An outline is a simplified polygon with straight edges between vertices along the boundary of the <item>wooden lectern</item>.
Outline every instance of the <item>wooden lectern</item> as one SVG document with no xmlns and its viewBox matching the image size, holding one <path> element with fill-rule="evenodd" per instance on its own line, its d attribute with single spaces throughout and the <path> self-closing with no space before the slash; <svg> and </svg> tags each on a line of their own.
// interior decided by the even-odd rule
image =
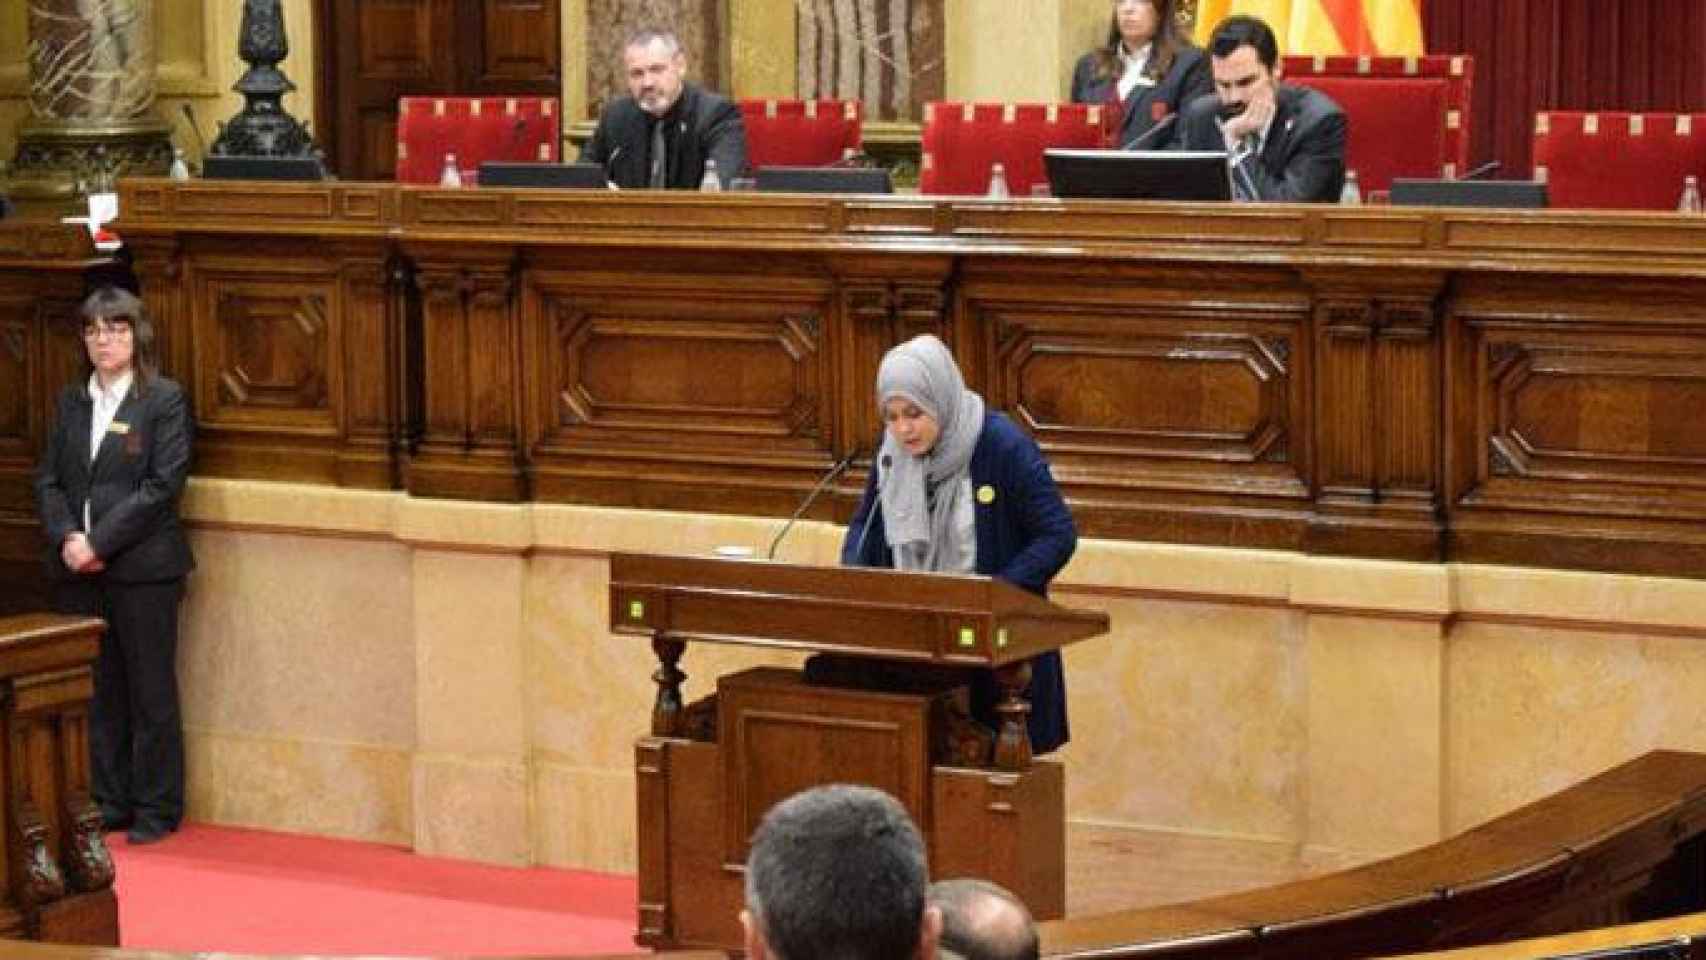
<svg viewBox="0 0 1706 960">
<path fill-rule="evenodd" d="M 997 579 L 837 567 L 810 567 L 760 561 L 617 554 L 611 558 L 610 621 L 614 632 L 649 636 L 659 661 L 651 735 L 638 741 L 639 944 L 660 949 L 692 947 L 740 948 L 745 863 L 750 835 L 771 805 L 804 788 L 832 782 L 864 783 L 897 796 L 925 833 L 933 877 L 978 876 L 1003 884 L 1024 899 L 1040 921 L 1064 915 L 1064 769 L 1053 761 L 1032 761 L 1025 725 L 1028 658 L 1108 631 L 1107 614 L 1064 608 Z M 805 672 L 760 667 L 719 678 L 716 695 L 684 705 L 680 661 L 688 641 L 747 644 L 820 653 Z M 992 669 L 1004 694 L 1001 729 L 992 738 L 966 716 L 966 668 Z"/>
</svg>

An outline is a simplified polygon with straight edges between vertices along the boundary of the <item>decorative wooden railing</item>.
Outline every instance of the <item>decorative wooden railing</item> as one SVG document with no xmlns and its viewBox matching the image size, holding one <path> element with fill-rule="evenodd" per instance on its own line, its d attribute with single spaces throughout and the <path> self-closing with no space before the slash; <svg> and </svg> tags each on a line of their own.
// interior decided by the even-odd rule
<svg viewBox="0 0 1706 960">
<path fill-rule="evenodd" d="M 1064 920 L 1042 925 L 1044 954 L 1058 958 L 1306 958 L 1337 960 L 1492 943 L 1706 910 L 1706 755 L 1659 750 L 1440 843 L 1351 870 L 1248 892 L 1154 908 Z"/>
</svg>

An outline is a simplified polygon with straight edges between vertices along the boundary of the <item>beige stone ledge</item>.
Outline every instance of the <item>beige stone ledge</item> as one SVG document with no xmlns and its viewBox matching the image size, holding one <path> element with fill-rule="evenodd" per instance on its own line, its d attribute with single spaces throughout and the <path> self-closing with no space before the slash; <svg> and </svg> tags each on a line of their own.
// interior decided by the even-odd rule
<svg viewBox="0 0 1706 960">
<path fill-rule="evenodd" d="M 1292 552 L 1085 539 L 1056 585 L 1062 598 L 1117 596 L 1265 606 L 1384 619 L 1481 619 L 1595 629 L 1613 628 L 1706 636 L 1706 581 L 1466 564 L 1435 564 L 1308 556 Z M 184 514 L 194 525 L 330 536 L 358 536 L 391 539 L 425 549 L 512 554 L 542 553 L 598 556 L 627 551 L 709 555 L 719 547 L 739 547 L 761 557 L 782 525 L 779 519 L 543 504 L 495 504 L 421 499 L 399 492 L 376 492 L 268 482 L 194 479 L 185 498 Z M 784 541 L 777 559 L 798 563 L 834 564 L 844 530 L 835 524 L 811 521 L 796 524 Z"/>
<path fill-rule="evenodd" d="M 406 845 L 413 840 L 411 751 L 406 748 L 332 741 L 246 735 L 192 728 L 186 730 L 187 815 L 197 821 Z"/>
</svg>

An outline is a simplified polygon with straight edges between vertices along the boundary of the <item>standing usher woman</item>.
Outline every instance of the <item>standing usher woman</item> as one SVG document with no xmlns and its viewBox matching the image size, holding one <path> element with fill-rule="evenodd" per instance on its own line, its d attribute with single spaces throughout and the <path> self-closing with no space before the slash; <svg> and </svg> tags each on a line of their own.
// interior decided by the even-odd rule
<svg viewBox="0 0 1706 960">
<path fill-rule="evenodd" d="M 1075 551 L 1077 530 L 1037 444 L 1002 413 L 987 410 L 982 396 L 968 389 L 947 347 L 934 336 L 922 335 L 891 349 L 881 362 L 877 378 L 877 406 L 886 426 L 877 464 L 850 524 L 841 559 L 843 564 L 949 573 L 974 573 L 998 577 L 1041 596 Z M 1032 659 L 1029 730 L 1033 753 L 1051 752 L 1069 739 L 1063 671 L 1058 651 Z M 991 671 L 976 671 L 971 686 L 972 715 L 992 728 L 1000 727 L 994 708 L 1000 696 Z"/>
<path fill-rule="evenodd" d="M 1117 112 L 1115 146 L 1163 150 L 1173 137 L 1167 130 L 1138 142 L 1166 117 L 1175 114 L 1194 98 L 1211 92 L 1211 79 L 1204 53 L 1181 34 L 1176 18 L 1174 0 L 1115 0 L 1106 44 L 1082 56 L 1075 66 L 1070 97 L 1073 103 L 1103 104 Z"/>
<path fill-rule="evenodd" d="M 40 517 L 48 543 L 53 606 L 58 611 L 102 617 L 108 624 L 96 661 L 89 731 L 92 789 L 106 829 L 129 828 L 128 839 L 137 844 L 157 842 L 178 827 L 184 807 L 184 754 L 175 665 L 180 600 L 194 562 L 177 512 L 189 468 L 193 426 L 181 387 L 157 372 L 154 331 L 141 300 L 123 289 L 106 285 L 90 294 L 82 305 L 82 337 L 87 357 L 83 380 L 64 389 L 35 483 Z"/>
</svg>

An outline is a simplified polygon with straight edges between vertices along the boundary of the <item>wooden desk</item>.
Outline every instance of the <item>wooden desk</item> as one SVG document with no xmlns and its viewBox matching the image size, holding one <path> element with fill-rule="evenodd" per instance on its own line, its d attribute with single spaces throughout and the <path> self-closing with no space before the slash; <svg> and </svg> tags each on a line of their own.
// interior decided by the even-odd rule
<svg viewBox="0 0 1706 960">
<path fill-rule="evenodd" d="M 0 617 L 0 743 L 4 743 L 6 761 L 0 779 L 0 828 L 5 834 L 8 881 L 0 898 L 0 937 L 39 939 L 60 942 L 113 945 L 118 944 L 118 913 L 113 887 L 114 869 L 102 835 L 100 815 L 90 796 L 87 737 L 88 707 L 93 687 L 92 668 L 105 627 L 99 619 L 41 614 Z"/>
<path fill-rule="evenodd" d="M 1014 199 L 459 190 L 358 183 L 270 184 L 134 180 L 121 183 L 122 232 L 134 247 L 173 372 L 194 394 L 200 473 L 408 490 L 423 495 L 784 515 L 841 455 L 866 454 L 814 514 L 844 520 L 856 498 L 879 426 L 870 388 L 883 350 L 915 332 L 937 332 L 953 346 L 971 383 L 1043 444 L 1085 535 L 1419 560 L 1447 559 L 1697 576 L 1706 566 L 1706 437 L 1696 427 L 1706 403 L 1706 220 L 1668 214 L 1160 204 Z M 17 510 L 19 458 L 0 466 L 8 509 Z"/>
</svg>

